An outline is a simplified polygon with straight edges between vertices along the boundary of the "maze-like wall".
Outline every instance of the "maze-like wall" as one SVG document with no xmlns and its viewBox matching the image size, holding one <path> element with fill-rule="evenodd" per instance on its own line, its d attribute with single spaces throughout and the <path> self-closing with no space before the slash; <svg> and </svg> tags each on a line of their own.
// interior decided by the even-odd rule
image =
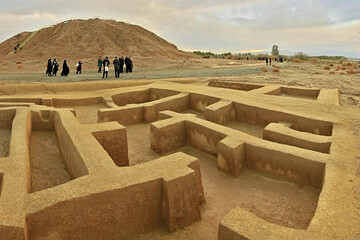
<svg viewBox="0 0 360 240">
<path fill-rule="evenodd" d="M 162 227 L 170 233 L 201 221 L 201 206 L 206 205 L 199 160 L 178 150 L 187 146 L 217 158 L 217 169 L 232 178 L 240 176 L 245 168 L 321 191 L 316 211 L 306 229 L 295 229 L 271 223 L 239 207 L 228 212 L 218 226 L 218 239 L 334 239 L 337 235 L 344 239 L 354 239 L 359 232 L 350 210 L 354 201 L 346 174 L 352 159 L 343 159 L 341 154 L 347 130 L 342 127 L 342 118 L 335 113 L 340 110 L 338 90 L 296 88 L 216 81 L 211 81 L 209 86 L 202 86 L 168 83 L 155 83 L 150 85 L 85 92 L 76 95 L 68 94 L 49 94 L 36 97 L 22 96 L 0 97 L 0 239 L 131 239 Z M 129 164 L 127 126 L 149 123 L 151 149 L 161 158 L 139 164 Z M 339 196 L 338 186 L 342 194 L 349 195 L 345 197 Z M 319 105 L 325 110 L 319 112 Z"/>
</svg>

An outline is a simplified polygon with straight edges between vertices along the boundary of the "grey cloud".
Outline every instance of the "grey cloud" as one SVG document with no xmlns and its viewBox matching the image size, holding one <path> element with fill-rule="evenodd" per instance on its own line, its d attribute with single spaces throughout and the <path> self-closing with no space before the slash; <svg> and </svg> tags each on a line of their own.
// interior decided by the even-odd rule
<svg viewBox="0 0 360 240">
<path fill-rule="evenodd" d="M 222 1 L 214 0 L 154 0 L 150 1 L 144 0 L 123 1 L 119 0 L 96 1 L 92 0 L 85 1 L 81 0 L 73 1 L 59 0 L 55 1 L 35 0 L 31 1 L 17 0 L 0 0 L 0 41 L 25 30 L 35 30 L 46 25 L 71 18 L 88 18 L 93 17 L 110 18 L 143 26 L 182 48 L 193 49 L 206 49 L 210 50 L 221 49 L 236 50 L 269 48 L 276 43 L 283 49 L 293 49 L 298 48 L 304 51 L 314 51 L 321 47 L 330 52 L 340 49 L 360 55 L 358 44 L 360 37 L 356 29 L 359 25 L 360 19 L 360 5 L 357 0 L 336 1 L 332 0 L 275 0 L 271 1 L 261 0 L 226 0 Z M 341 32 L 341 38 L 337 37 Z"/>
</svg>

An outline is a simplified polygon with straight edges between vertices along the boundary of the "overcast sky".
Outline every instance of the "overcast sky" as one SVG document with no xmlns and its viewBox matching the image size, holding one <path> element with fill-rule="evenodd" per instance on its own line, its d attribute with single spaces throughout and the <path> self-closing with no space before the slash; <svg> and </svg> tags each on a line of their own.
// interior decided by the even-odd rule
<svg viewBox="0 0 360 240">
<path fill-rule="evenodd" d="M 297 52 L 301 51 L 313 55 L 340 55 L 360 57 L 360 0 L 229 0 L 121 0 L 0 0 L 0 42 L 22 31 L 32 31 L 65 20 L 73 18 L 89 18 L 96 17 L 113 19 L 139 25 L 153 32 L 184 50 L 207 50 L 217 52 L 229 51 L 234 52 L 256 50 L 265 50 L 269 52 L 275 43 L 279 46 L 280 52 L 286 50 Z"/>
</svg>

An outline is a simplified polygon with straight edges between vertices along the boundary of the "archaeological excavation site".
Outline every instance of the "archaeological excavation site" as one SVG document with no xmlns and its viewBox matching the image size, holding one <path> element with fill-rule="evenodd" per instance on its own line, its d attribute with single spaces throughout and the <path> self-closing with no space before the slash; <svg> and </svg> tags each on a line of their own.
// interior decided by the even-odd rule
<svg viewBox="0 0 360 240">
<path fill-rule="evenodd" d="M 349 123 L 349 113 L 343 111 L 338 90 L 293 87 L 289 86 L 252 84 L 239 81 L 222 81 L 213 79 L 204 84 L 159 81 L 141 85 L 91 87 L 92 82 L 83 83 L 84 89 L 61 91 L 48 84 L 46 90 L 30 92 L 20 88 L 14 95 L 0 95 L 0 240 L 91 239 L 141 239 L 179 240 L 198 239 L 238 240 L 243 239 L 360 239 L 357 210 L 359 206 L 354 193 L 357 141 Z"/>
</svg>

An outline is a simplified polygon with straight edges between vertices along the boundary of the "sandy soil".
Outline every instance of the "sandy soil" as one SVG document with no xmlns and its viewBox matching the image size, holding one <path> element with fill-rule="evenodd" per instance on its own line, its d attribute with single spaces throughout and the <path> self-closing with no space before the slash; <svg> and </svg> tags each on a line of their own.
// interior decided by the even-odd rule
<svg viewBox="0 0 360 240">
<path fill-rule="evenodd" d="M 75 110 L 77 119 L 78 119 L 80 123 L 85 124 L 90 124 L 97 123 L 97 116 L 98 110 L 103 108 L 107 108 L 109 107 L 105 104 L 94 104 L 96 105 L 79 106 L 75 106 L 67 107 L 65 108 L 73 109 Z"/>
<path fill-rule="evenodd" d="M 192 114 L 197 116 L 198 118 L 203 119 L 204 119 L 204 114 L 202 112 L 196 111 L 192 109 L 188 109 L 188 110 L 181 112 L 184 114 Z"/>
<path fill-rule="evenodd" d="M 205 154 L 190 147 L 186 147 L 179 150 L 190 155 L 197 157 L 200 161 L 203 185 L 207 202 L 201 207 L 202 220 L 194 225 L 170 235 L 162 229 L 157 230 L 140 238 L 141 239 L 161 239 L 165 240 L 170 239 L 217 239 L 217 231 L 218 225 L 227 212 L 236 207 L 241 207 L 270 222 L 289 227 L 302 229 L 306 229 L 314 214 L 317 204 L 319 191 L 308 188 L 300 187 L 290 182 L 275 178 L 247 169 L 237 178 L 232 178 L 224 174 L 217 170 L 217 161 L 215 157 Z M 155 159 L 161 156 L 150 149 L 150 124 L 140 124 L 138 125 L 127 126 L 129 157 L 131 165 L 138 164 Z"/>
<path fill-rule="evenodd" d="M 360 125 L 359 121 L 360 91 L 360 74 L 350 74 L 346 72 L 358 63 L 340 70 L 335 70 L 342 66 L 340 63 L 328 61 L 278 64 L 280 72 L 275 73 L 272 66 L 257 66 L 257 61 L 251 61 L 247 64 L 209 70 L 211 66 L 221 66 L 214 60 L 199 60 L 196 67 L 192 66 L 188 68 L 189 62 L 180 65 L 175 69 L 136 73 L 132 75 L 125 75 L 130 79 L 138 77 L 143 80 L 115 80 L 87 82 L 81 81 L 98 80 L 98 74 L 89 72 L 75 78 L 68 78 L 69 81 L 78 81 L 74 83 L 54 83 L 50 84 L 38 83 L 38 74 L 30 74 L 0 75 L 0 95 L 11 95 L 15 96 L 24 95 L 30 96 L 34 94 L 71 92 L 75 95 L 82 92 L 108 88 L 150 83 L 147 79 L 167 78 L 171 79 L 185 77 L 175 81 L 205 86 L 211 79 L 226 80 L 262 84 L 277 84 L 317 88 L 336 88 L 340 90 L 341 102 L 343 111 L 338 114 L 344 114 L 344 123 L 357 137 L 358 149 L 348 149 L 347 154 L 352 155 L 360 149 Z M 207 203 L 201 208 L 202 220 L 187 228 L 170 235 L 163 229 L 158 229 L 140 239 L 160 239 L 164 240 L 173 239 L 216 239 L 218 224 L 227 212 L 233 208 L 239 206 L 270 222 L 289 227 L 304 229 L 308 226 L 316 208 L 319 191 L 298 186 L 292 183 L 247 169 L 239 177 L 235 179 L 221 173 L 217 169 L 215 158 L 197 151 L 191 148 L 183 148 L 184 152 L 199 158 L 201 167 L 203 184 Z M 38 138 L 35 131 L 31 142 L 33 191 L 48 188 L 69 181 L 59 153 L 54 133 L 39 133 Z M 140 124 L 127 127 L 129 155 L 131 165 L 153 160 L 161 156 L 150 150 L 149 124 Z M 96 113 L 98 109 L 105 107 L 100 105 L 75 107 L 80 123 L 95 123 L 97 118 Z M 237 122 L 231 122 L 228 126 L 236 130 L 240 130 L 258 137 L 262 135 L 262 128 Z M 0 129 L 0 157 L 5 154 L 2 148 L 5 139 L 10 139 L 10 133 L 4 134 Z M 359 178 L 360 174 L 360 156 L 354 170 Z M 203 119 L 203 114 L 195 111 L 190 110 L 183 113 L 192 113 Z M 335 65 L 329 71 L 323 68 L 331 64 Z M 17 81 L 28 81 L 28 84 L 14 83 Z M 263 72 L 260 68 L 265 68 L 268 72 Z M 51 83 L 57 80 L 51 78 Z M 288 96 L 283 96 L 285 102 Z M 45 77 L 41 81 L 48 81 Z"/>
<path fill-rule="evenodd" d="M 29 68 L 18 69 L 16 63 L 10 63 L 0 70 L 0 85 L 13 83 L 17 84 L 26 82 L 35 87 L 40 88 L 38 82 L 56 83 L 65 82 L 100 81 L 104 84 L 109 84 L 109 82 L 116 85 L 125 80 L 138 80 L 136 81 L 131 81 L 133 85 L 145 79 L 165 79 L 188 78 L 197 78 L 197 84 L 206 84 L 210 79 L 223 80 L 231 80 L 259 84 L 279 84 L 291 86 L 298 86 L 316 88 L 338 88 L 341 94 L 341 104 L 360 107 L 360 62 L 350 62 L 351 66 L 343 66 L 343 64 L 337 61 L 323 61 L 291 62 L 277 63 L 275 65 L 279 72 L 273 72 L 274 67 L 266 65 L 263 61 L 255 61 L 216 59 L 198 59 L 182 59 L 156 62 L 149 67 L 143 66 L 135 67 L 134 72 L 130 74 L 121 74 L 120 81 L 114 79 L 113 70 L 110 70 L 108 81 L 102 81 L 101 76 L 96 71 L 96 65 L 95 60 L 81 75 L 71 74 L 67 78 L 57 77 L 45 77 L 43 63 L 40 68 L 35 67 L 29 74 Z M 17 93 L 28 90 L 28 87 L 23 90 L 7 87 L 7 89 L 0 89 L 0 95 L 5 95 Z M 61 87 L 58 85 L 53 89 L 45 86 L 42 91 L 61 92 L 61 88 L 66 89 L 65 85 Z M 79 91 L 79 88 L 74 88 L 69 91 Z M 358 74 L 350 74 L 351 70 Z M 104 89 L 101 84 L 98 89 Z M 323 69 L 328 66 L 330 70 Z M 34 63 L 29 62 L 29 67 Z"/>
<path fill-rule="evenodd" d="M 70 178 L 64 165 L 62 156 L 60 152 L 55 132 L 41 131 L 33 131 L 30 142 L 30 158 L 31 180 L 31 186 L 32 192 L 34 192 L 53 187 L 70 181 Z"/>
<path fill-rule="evenodd" d="M 241 131 L 248 134 L 262 139 L 263 135 L 263 130 L 264 128 L 259 125 L 254 125 L 248 124 L 244 122 L 234 121 L 233 121 L 229 123 L 224 126 L 240 131 Z"/>
<path fill-rule="evenodd" d="M 153 160 L 163 156 L 153 151 L 150 147 L 150 124 L 139 124 L 135 125 L 126 126 L 128 142 L 128 153 L 130 165 L 134 165 Z"/>
<path fill-rule="evenodd" d="M 7 157 L 9 154 L 10 143 L 11 135 L 11 130 L 7 129 L 0 129 L 0 158 L 5 157 Z"/>
<path fill-rule="evenodd" d="M 225 125 L 225 126 L 236 130 L 241 131 L 259 138 L 262 138 L 263 134 L 263 127 L 262 127 L 258 125 L 254 125 L 248 124 L 244 122 L 234 121 L 232 121 Z M 192 114 L 197 116 L 198 118 L 203 119 L 204 119 L 204 114 L 200 112 L 196 111 L 192 109 L 188 109 L 188 110 L 181 112 L 184 114 Z"/>
</svg>

